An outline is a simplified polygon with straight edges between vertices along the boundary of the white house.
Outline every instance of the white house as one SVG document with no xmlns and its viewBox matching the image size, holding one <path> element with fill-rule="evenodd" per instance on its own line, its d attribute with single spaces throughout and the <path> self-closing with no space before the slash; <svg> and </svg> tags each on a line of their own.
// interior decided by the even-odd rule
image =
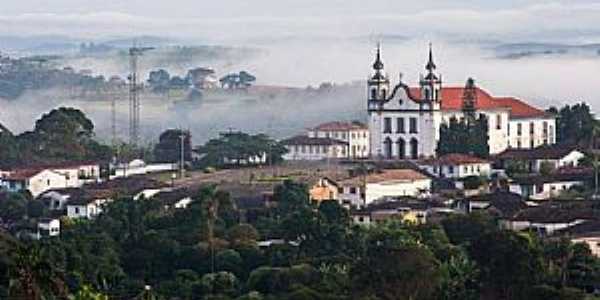
<svg viewBox="0 0 600 300">
<path fill-rule="evenodd" d="M 348 144 L 348 158 L 365 158 L 369 157 L 370 149 L 370 145 L 369 130 L 366 124 L 355 121 L 353 122 L 330 122 L 321 124 L 313 128 L 308 131 L 308 137 L 315 138 L 329 138 L 342 141 Z"/>
<path fill-rule="evenodd" d="M 567 176 L 559 174 L 553 174 L 555 175 L 537 176 L 533 176 L 521 178 L 514 178 L 509 183 L 509 188 L 511 192 L 517 193 L 526 198 L 534 200 L 545 200 L 560 196 L 561 193 L 565 192 L 574 187 L 579 186 L 583 186 L 585 180 L 577 176 Z"/>
<path fill-rule="evenodd" d="M 545 165 L 553 169 L 568 167 L 578 167 L 581 159 L 585 157 L 585 154 L 573 147 L 554 145 L 550 146 L 542 146 L 531 149 L 508 149 L 497 155 L 496 159 L 500 165 L 505 166 L 511 162 L 519 161 L 524 163 L 529 172 L 535 173 L 540 172 L 541 168 Z"/>
<path fill-rule="evenodd" d="M 368 93 L 368 109 L 371 144 L 371 156 L 389 159 L 415 159 L 435 156 L 441 125 L 452 118 L 461 119 L 465 117 L 465 110 L 478 115 L 482 114 L 487 116 L 490 153 L 499 153 L 510 147 L 517 148 L 533 148 L 543 144 L 555 144 L 555 117 L 518 99 L 510 97 L 494 97 L 476 86 L 471 79 L 465 87 L 442 87 L 442 75 L 436 73 L 437 67 L 433 60 L 431 48 L 425 74 L 420 76 L 418 87 L 411 87 L 401 81 L 393 87 L 390 84 L 390 79 L 385 72 L 379 47 L 374 65 L 374 70 L 367 83 Z"/>
<path fill-rule="evenodd" d="M 281 142 L 289 152 L 283 155 L 284 160 L 315 160 L 338 159 L 343 159 L 348 158 L 348 143 L 338 140 L 330 138 L 320 138 L 304 136 L 297 136 L 292 138 L 281 141 Z"/>
<path fill-rule="evenodd" d="M 79 199 L 75 199 L 67 204 L 67 217 L 74 219 L 92 219 L 102 213 L 104 205 L 111 201 L 110 199 L 96 199 L 85 197 Z"/>
<path fill-rule="evenodd" d="M 58 219 L 41 219 L 38 223 L 37 234 L 37 238 L 40 239 L 43 237 L 50 237 L 59 236 L 60 234 L 60 220 Z"/>
<path fill-rule="evenodd" d="M 342 204 L 356 206 L 365 206 L 380 198 L 399 196 L 409 196 L 418 197 L 430 194 L 432 180 L 428 177 L 412 169 L 392 169 L 344 180 L 338 183 L 339 188 L 338 199 Z"/>
<path fill-rule="evenodd" d="M 458 179 L 470 176 L 489 176 L 491 171 L 491 163 L 490 161 L 473 156 L 461 154 L 448 154 L 435 158 L 428 159 L 418 162 L 419 166 L 429 174 L 436 177 Z"/>
<path fill-rule="evenodd" d="M 57 189 L 49 190 L 39 195 L 37 199 L 43 202 L 49 210 L 54 211 L 58 211 L 65 210 L 69 199 L 78 197 L 84 193 L 81 188 L 66 188 L 62 189 Z"/>
<path fill-rule="evenodd" d="M 30 192 L 34 198 L 47 190 L 63 188 L 69 187 L 69 182 L 65 175 L 48 169 L 20 169 L 22 170 L 12 171 L 1 179 L 0 183 L 3 188 L 11 192 L 17 192 L 26 190 Z"/>
</svg>

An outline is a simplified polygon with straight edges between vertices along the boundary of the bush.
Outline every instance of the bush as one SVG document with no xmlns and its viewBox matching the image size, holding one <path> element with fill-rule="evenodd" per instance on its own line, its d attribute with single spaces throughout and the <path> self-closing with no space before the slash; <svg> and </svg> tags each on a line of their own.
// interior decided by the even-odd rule
<svg viewBox="0 0 600 300">
<path fill-rule="evenodd" d="M 463 182 L 464 188 L 465 189 L 469 190 L 476 189 L 480 188 L 485 182 L 486 181 L 482 178 L 478 176 L 469 176 L 465 178 L 464 178 Z"/>
</svg>

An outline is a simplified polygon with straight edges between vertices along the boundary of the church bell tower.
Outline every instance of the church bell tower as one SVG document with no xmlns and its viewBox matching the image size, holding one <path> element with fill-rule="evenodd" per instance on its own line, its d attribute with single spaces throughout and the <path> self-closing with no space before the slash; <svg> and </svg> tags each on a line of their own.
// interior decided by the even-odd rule
<svg viewBox="0 0 600 300">
<path fill-rule="evenodd" d="M 381 47 L 378 43 L 375 62 L 373 64 L 373 74 L 369 77 L 367 86 L 368 90 L 368 109 L 371 110 L 376 109 L 380 109 L 385 101 L 389 96 L 390 82 L 388 77 L 384 70 L 384 65 L 381 58 Z"/>
<path fill-rule="evenodd" d="M 441 91 L 442 89 L 442 76 L 436 73 L 437 66 L 434 62 L 432 46 L 430 43 L 429 48 L 429 58 L 427 63 L 425 67 L 426 71 L 426 76 L 421 75 L 420 81 L 421 97 L 424 102 L 430 104 L 432 109 L 439 110 L 442 99 Z"/>
</svg>

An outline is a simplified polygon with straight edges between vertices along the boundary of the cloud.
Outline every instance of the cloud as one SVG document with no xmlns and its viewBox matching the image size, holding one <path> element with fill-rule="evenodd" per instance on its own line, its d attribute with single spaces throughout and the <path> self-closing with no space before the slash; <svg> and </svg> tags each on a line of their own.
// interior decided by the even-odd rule
<svg viewBox="0 0 600 300">
<path fill-rule="evenodd" d="M 378 33 L 418 36 L 437 34 L 435 35 L 525 39 L 540 36 L 547 38 L 550 32 L 558 38 L 580 39 L 598 35 L 597 23 L 600 18 L 600 3 L 574 3 L 552 2 L 544 4 L 534 4 L 522 7 L 498 9 L 444 8 L 425 9 L 408 13 L 386 13 L 384 9 L 377 11 L 369 10 L 364 14 L 351 13 L 347 14 L 337 14 L 333 12 L 299 16 L 281 14 L 272 16 L 260 16 L 244 15 L 233 17 L 154 17 L 111 11 L 87 13 L 34 13 L 11 15 L 0 15 L 0 34 L 63 34 L 88 38 L 96 36 L 143 34 L 156 34 L 192 38 L 206 38 L 217 41 L 236 41 L 262 37 L 315 35 L 330 36 L 348 36 Z"/>
</svg>

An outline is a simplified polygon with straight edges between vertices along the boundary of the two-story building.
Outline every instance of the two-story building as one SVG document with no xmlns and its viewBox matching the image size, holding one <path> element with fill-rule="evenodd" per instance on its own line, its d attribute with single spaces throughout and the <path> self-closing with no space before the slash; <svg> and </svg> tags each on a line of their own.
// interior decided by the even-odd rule
<svg viewBox="0 0 600 300">
<path fill-rule="evenodd" d="M 314 128 L 308 130 L 308 137 L 315 138 L 329 138 L 342 141 L 348 144 L 348 158 L 367 158 L 370 152 L 369 135 L 369 130 L 366 124 L 357 121 L 351 122 L 341 122 L 338 121 L 334 122 L 322 123 Z"/>
</svg>

